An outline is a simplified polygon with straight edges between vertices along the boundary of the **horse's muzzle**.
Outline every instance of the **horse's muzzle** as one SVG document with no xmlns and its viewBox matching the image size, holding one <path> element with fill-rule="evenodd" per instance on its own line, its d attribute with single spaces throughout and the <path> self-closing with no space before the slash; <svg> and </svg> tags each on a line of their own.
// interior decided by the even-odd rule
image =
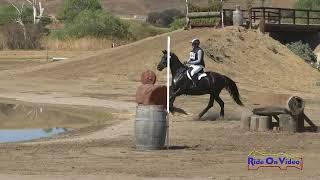
<svg viewBox="0 0 320 180">
<path fill-rule="evenodd" d="M 158 64 L 157 69 L 158 71 L 162 71 L 164 68 L 159 65 Z"/>
</svg>

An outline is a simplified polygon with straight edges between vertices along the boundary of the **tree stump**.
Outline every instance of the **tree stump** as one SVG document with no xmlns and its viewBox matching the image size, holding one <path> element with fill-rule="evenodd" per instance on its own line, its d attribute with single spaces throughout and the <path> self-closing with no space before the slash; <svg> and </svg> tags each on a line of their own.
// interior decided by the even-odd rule
<svg viewBox="0 0 320 180">
<path fill-rule="evenodd" d="M 296 119 L 292 116 L 288 114 L 282 114 L 280 115 L 279 116 L 279 127 L 280 131 L 297 132 L 297 124 Z"/>
<path fill-rule="evenodd" d="M 245 112 L 242 112 L 241 118 L 241 122 L 240 127 L 241 129 L 248 130 L 250 129 L 250 125 L 251 117 L 253 114 L 252 112 L 243 111 Z"/>
<path fill-rule="evenodd" d="M 255 131 L 269 131 L 271 128 L 272 121 L 272 117 L 270 116 L 264 116 L 254 115 L 252 116 L 251 117 L 250 126 L 250 130 Z"/>
<path fill-rule="evenodd" d="M 269 131 L 271 128 L 272 121 L 272 117 L 270 116 L 260 116 L 259 119 L 258 127 L 258 131 Z"/>
<path fill-rule="evenodd" d="M 252 131 L 256 131 L 258 129 L 259 119 L 260 116 L 256 115 L 252 115 L 254 116 L 251 116 L 250 121 L 250 130 Z"/>
</svg>

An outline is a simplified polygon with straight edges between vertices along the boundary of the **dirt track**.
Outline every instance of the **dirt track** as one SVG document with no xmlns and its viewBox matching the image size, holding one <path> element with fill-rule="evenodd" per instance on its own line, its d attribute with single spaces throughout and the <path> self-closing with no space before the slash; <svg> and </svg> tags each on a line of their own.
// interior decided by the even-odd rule
<svg viewBox="0 0 320 180">
<path fill-rule="evenodd" d="M 147 68 L 154 69 L 155 65 L 159 60 L 160 51 L 165 43 L 165 35 L 148 39 L 132 44 L 111 50 L 107 50 L 81 55 L 68 61 L 36 65 L 31 63 L 29 67 L 19 67 L 0 72 L 1 97 L 27 102 L 51 104 L 58 106 L 71 106 L 83 110 L 87 108 L 102 109 L 113 114 L 113 118 L 98 124 L 89 121 L 86 128 L 74 126 L 75 132 L 55 138 L 23 143 L 0 144 L 0 179 L 21 179 L 20 175 L 27 175 L 23 179 L 139 179 L 145 178 L 166 179 L 185 179 L 189 178 L 200 179 L 320 179 L 320 173 L 317 167 L 320 160 L 319 151 L 320 146 L 319 133 L 290 134 L 286 133 L 256 133 L 239 130 L 239 115 L 241 111 L 245 110 L 234 105 L 227 93 L 223 91 L 222 96 L 226 104 L 226 119 L 217 119 L 218 105 L 205 117 L 205 121 L 194 121 L 194 116 L 207 104 L 208 96 L 194 97 L 185 96 L 178 98 L 176 105 L 187 111 L 189 115 L 177 114 L 171 117 L 170 131 L 172 148 L 168 150 L 149 152 L 139 152 L 134 149 L 133 130 L 135 104 L 133 103 L 135 91 L 141 71 Z M 254 32 L 241 32 L 244 39 L 243 44 L 232 46 L 231 57 L 225 64 L 217 64 L 207 58 L 208 69 L 216 70 L 229 76 L 237 81 L 243 99 L 248 109 L 252 108 L 252 97 L 258 93 L 294 94 L 300 95 L 307 100 L 307 107 L 306 112 L 316 124 L 320 124 L 319 116 L 320 102 L 318 95 L 320 91 L 313 83 L 320 75 L 288 51 L 284 47 L 269 39 Z M 292 169 L 284 172 L 277 169 L 264 169 L 257 171 L 247 171 L 247 155 L 254 149 L 263 151 L 296 153 L 304 158 L 305 167 L 303 171 Z M 188 40 L 196 36 L 204 41 L 213 36 L 218 43 L 225 43 L 223 39 L 228 34 L 235 33 L 234 37 L 238 38 L 237 30 L 230 29 L 225 32 L 211 29 L 176 32 L 172 33 L 174 50 L 180 55 L 187 53 L 189 45 Z M 281 54 L 273 54 L 266 48 L 270 45 L 275 45 Z M 251 52 L 249 42 L 255 43 L 255 53 Z M 163 83 L 164 73 L 157 72 L 160 82 Z M 284 67 L 288 67 L 288 71 L 282 72 Z M 255 72 L 258 67 L 261 71 Z M 259 43 L 263 41 L 265 45 Z M 269 69 L 273 71 L 264 71 Z"/>
</svg>

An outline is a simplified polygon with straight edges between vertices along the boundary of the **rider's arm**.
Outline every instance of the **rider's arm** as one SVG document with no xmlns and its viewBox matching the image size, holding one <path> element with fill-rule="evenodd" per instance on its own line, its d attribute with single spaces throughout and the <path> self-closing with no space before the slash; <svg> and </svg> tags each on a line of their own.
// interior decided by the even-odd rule
<svg viewBox="0 0 320 180">
<path fill-rule="evenodd" d="M 192 64 L 197 64 L 201 62 L 201 59 L 203 55 L 203 52 L 200 50 L 198 50 L 197 54 L 198 52 L 198 59 L 194 61 L 191 61 L 190 59 L 189 63 Z"/>
</svg>

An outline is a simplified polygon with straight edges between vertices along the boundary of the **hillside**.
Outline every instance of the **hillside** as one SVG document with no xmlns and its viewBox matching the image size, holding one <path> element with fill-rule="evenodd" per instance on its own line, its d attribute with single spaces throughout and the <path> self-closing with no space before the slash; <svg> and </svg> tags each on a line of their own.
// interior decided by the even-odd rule
<svg viewBox="0 0 320 180">
<path fill-rule="evenodd" d="M 105 8 L 118 15 L 144 15 L 152 11 L 159 11 L 164 9 L 173 8 L 177 8 L 183 10 L 185 9 L 185 1 L 183 0 L 125 0 L 100 0 Z M 63 3 L 63 0 L 41 0 L 46 8 L 46 11 L 50 14 L 56 14 L 58 9 L 62 7 Z M 291 7 L 295 0 L 266 0 L 265 6 L 286 7 Z M 246 6 L 246 0 L 225 0 L 225 8 L 234 8 L 237 4 L 242 6 L 244 9 Z M 19 0 L 0 0 L 0 5 L 5 3 L 12 2 L 22 2 Z M 209 1 L 205 0 L 192 0 L 195 2 L 202 4 L 205 4 Z M 255 6 L 261 6 L 261 0 L 255 0 Z"/>
<path fill-rule="evenodd" d="M 308 94 L 319 93 L 320 89 L 315 85 L 319 78 L 319 72 L 311 67 L 281 44 L 268 36 L 255 31 L 245 31 L 230 27 L 225 29 L 196 29 L 188 31 L 178 31 L 170 33 L 172 40 L 172 46 L 173 50 L 182 60 L 186 59 L 190 47 L 189 40 L 195 37 L 200 38 L 204 45 L 218 46 L 220 49 L 224 49 L 225 59 L 223 63 L 217 63 L 206 56 L 206 70 L 216 71 L 229 76 L 237 82 L 242 94 L 247 95 L 253 92 L 289 93 L 306 96 Z M 7 87 L 11 87 L 25 89 L 25 82 L 36 91 L 62 91 L 74 94 L 105 94 L 106 90 L 110 93 L 110 97 L 117 98 L 121 95 L 122 99 L 133 100 L 135 92 L 135 88 L 139 83 L 140 75 L 144 70 L 149 69 L 156 71 L 156 66 L 160 59 L 161 51 L 166 45 L 166 38 L 168 34 L 158 36 L 149 38 L 137 42 L 113 49 L 103 50 L 90 55 L 50 64 L 44 65 L 39 68 L 31 68 L 25 71 L 21 71 L 6 83 Z M 165 82 L 165 72 L 157 72 L 161 84 Z"/>
</svg>

